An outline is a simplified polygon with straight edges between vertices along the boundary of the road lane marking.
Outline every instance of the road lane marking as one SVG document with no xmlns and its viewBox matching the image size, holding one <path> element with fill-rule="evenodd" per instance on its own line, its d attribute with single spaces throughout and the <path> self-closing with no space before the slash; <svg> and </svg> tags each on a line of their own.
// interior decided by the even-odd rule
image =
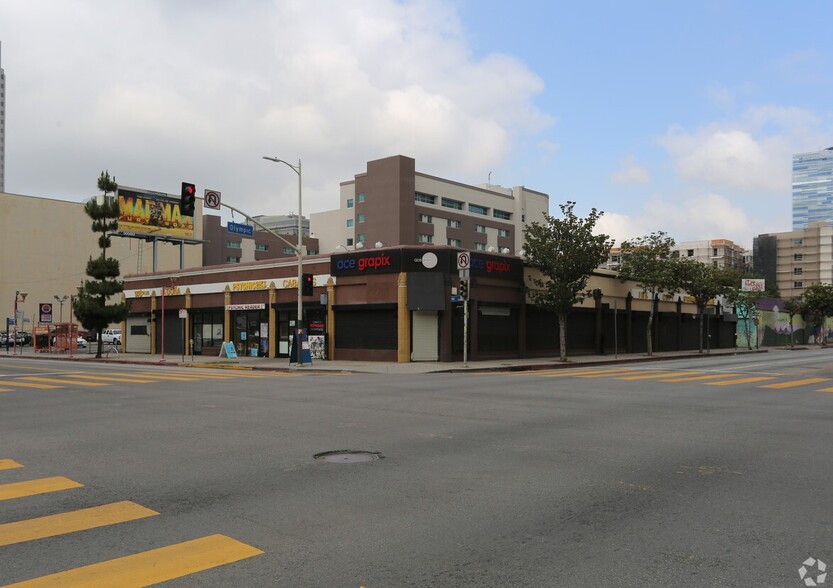
<svg viewBox="0 0 833 588">
<path fill-rule="evenodd" d="M 760 388 L 773 389 L 781 389 L 795 387 L 829 381 L 829 378 L 806 378 L 808 379 L 796 380 L 759 386 Z"/>
<path fill-rule="evenodd" d="M 0 470 L 5 470 L 18 468 L 22 468 L 24 466 L 12 459 L 0 459 Z"/>
<path fill-rule="evenodd" d="M 709 382 L 705 385 L 716 386 L 728 386 L 732 385 L 750 383 L 764 381 L 774 379 L 774 376 L 757 376 L 753 377 L 749 377 L 731 380 L 727 380 L 718 382 Z"/>
<path fill-rule="evenodd" d="M 263 551 L 223 535 L 212 535 L 201 538 L 65 571 L 6 586 L 5 588 L 82 588 L 92 586 L 117 586 L 121 588 L 145 587 L 263 554 Z"/>
<path fill-rule="evenodd" d="M 550 377 L 573 376 L 584 374 L 597 373 L 603 371 L 608 368 L 578 368 L 567 367 L 563 368 L 560 368 L 544 370 L 535 370 L 512 373 L 510 374 L 514 376 L 524 377 L 537 376 Z M 492 375 L 487 373 L 483 375 Z"/>
<path fill-rule="evenodd" d="M 91 379 L 91 380 L 112 382 L 129 383 L 153 383 L 154 380 L 143 378 L 142 379 L 130 377 L 125 377 L 117 375 L 115 376 L 102 376 L 82 374 L 72 375 L 73 378 Z"/>
<path fill-rule="evenodd" d="M 40 382 L 51 384 L 76 385 L 92 387 L 105 386 L 108 384 L 97 382 L 86 382 L 73 379 L 69 377 L 61 378 L 51 378 L 31 376 L 28 376 L 22 379 L 27 381 Z"/>
<path fill-rule="evenodd" d="M 617 377 L 629 375 L 634 375 L 643 374 L 647 372 L 644 370 L 634 370 L 632 369 L 626 370 L 611 370 L 600 372 L 596 374 L 580 375 L 576 376 L 578 378 L 593 379 L 597 378 L 612 377 Z"/>
<path fill-rule="evenodd" d="M 129 501 L 124 501 L 115 503 L 47 516 L 4 524 L 0 524 L 0 547 L 34 540 L 107 526 L 154 516 L 160 513 Z"/>
<path fill-rule="evenodd" d="M 57 476 L 0 485 L 0 500 L 12 499 L 58 491 L 83 487 L 84 485 L 64 477 Z"/>
<path fill-rule="evenodd" d="M 698 381 L 721 378 L 734 377 L 740 376 L 742 374 L 723 373 L 718 374 L 710 374 L 699 376 L 691 376 L 675 378 L 665 379 L 660 380 L 660 382 L 667 382 L 671 383 L 682 382 Z"/>
<path fill-rule="evenodd" d="M 45 384 L 29 383 L 17 380 L 5 380 L 2 382 L 2 386 L 23 387 L 27 388 L 46 389 L 57 389 L 62 387 L 60 386 Z"/>
<path fill-rule="evenodd" d="M 698 374 L 703 372 L 692 371 L 686 372 L 675 372 L 663 371 L 661 372 L 651 373 L 644 375 L 634 375 L 621 377 L 617 377 L 616 379 L 630 381 L 634 380 L 657 379 L 672 376 L 682 376 Z"/>
</svg>

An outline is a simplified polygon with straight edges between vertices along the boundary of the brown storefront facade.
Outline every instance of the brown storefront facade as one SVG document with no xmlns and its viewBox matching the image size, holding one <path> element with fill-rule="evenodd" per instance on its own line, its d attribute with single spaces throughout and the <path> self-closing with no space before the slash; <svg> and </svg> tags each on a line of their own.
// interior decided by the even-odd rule
<svg viewBox="0 0 833 588">
<path fill-rule="evenodd" d="M 304 258 L 303 272 L 314 275 L 313 295 L 303 298 L 302 327 L 308 330 L 313 359 L 402 362 L 417 361 L 459 361 L 463 359 L 464 306 L 459 296 L 458 248 L 437 246 L 405 246 L 362 250 Z M 125 297 L 130 303 L 130 314 L 123 326 L 125 352 L 219 355 L 223 342 L 232 342 L 238 355 L 289 358 L 291 333 L 295 332 L 297 311 L 297 261 L 274 260 L 125 277 Z M 559 352 L 556 317 L 527 303 L 524 282 L 525 269 L 521 258 L 469 251 L 468 360 L 554 355 Z M 595 273 L 588 285 L 593 294 L 570 315 L 568 329 L 568 353 L 638 352 L 644 349 L 644 329 L 651 303 L 630 285 L 621 283 L 611 271 Z M 656 303 L 655 350 L 697 348 L 695 308 L 679 296 Z M 717 314 L 709 319 L 712 349 L 734 345 L 733 316 Z"/>
</svg>

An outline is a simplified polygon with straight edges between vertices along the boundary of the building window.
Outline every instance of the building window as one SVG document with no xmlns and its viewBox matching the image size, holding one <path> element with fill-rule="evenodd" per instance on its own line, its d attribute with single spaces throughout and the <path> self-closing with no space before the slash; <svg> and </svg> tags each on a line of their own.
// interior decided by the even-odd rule
<svg viewBox="0 0 833 588">
<path fill-rule="evenodd" d="M 352 246 L 353 244 L 353 240 L 352 238 L 348 238 L 346 241 L 346 245 L 348 246 Z"/>
<path fill-rule="evenodd" d="M 354 220 L 352 219 L 347 219 L 346 224 L 347 227 L 349 228 L 354 226 Z"/>
<path fill-rule="evenodd" d="M 418 202 L 434 205 L 436 204 L 436 196 L 426 194 L 417 192 L 415 194 L 415 201 Z"/>
<path fill-rule="evenodd" d="M 477 225 L 476 223 L 475 228 L 475 232 L 482 233 L 486 233 L 486 227 L 483 225 Z"/>
<path fill-rule="evenodd" d="M 793 244 L 795 246 L 802 246 L 803 244 L 803 240 L 799 238 L 800 239 L 794 239 Z"/>
<path fill-rule="evenodd" d="M 717 248 L 713 248 L 713 257 L 717 257 L 718 255 L 718 250 Z"/>
<path fill-rule="evenodd" d="M 283 247 L 281 251 L 285 254 L 295 254 L 295 252 L 294 248 L 288 247 Z"/>
<path fill-rule="evenodd" d="M 483 251 L 487 250 L 486 249 L 486 244 L 484 243 L 476 243 L 475 246 L 476 250 Z"/>
<path fill-rule="evenodd" d="M 614 263 L 618 263 L 620 260 L 620 256 L 618 255 L 612 255 L 611 258 L 611 262 Z"/>
<path fill-rule="evenodd" d="M 267 251 L 270 249 L 269 248 L 268 244 L 256 244 L 255 246 L 255 250 L 258 251 Z"/>
<path fill-rule="evenodd" d="M 694 250 L 692 249 L 688 249 L 687 252 L 687 256 L 689 257 L 693 257 L 694 255 Z"/>
<path fill-rule="evenodd" d="M 227 241 L 226 243 L 226 247 L 229 248 L 238 249 L 242 249 L 242 242 L 238 241 Z"/>
<path fill-rule="evenodd" d="M 432 223 L 432 217 L 431 215 L 423 214 L 419 214 L 418 216 L 418 220 L 419 222 L 428 223 Z"/>
<path fill-rule="evenodd" d="M 794 284 L 794 288 L 803 288 L 803 282 L 799 281 L 795 281 Z"/>
<path fill-rule="evenodd" d="M 358 242 L 364 243 L 365 241 L 365 235 L 363 234 L 359 234 L 357 237 Z"/>
<path fill-rule="evenodd" d="M 511 220 L 511 216 L 512 216 L 510 212 L 494 209 L 493 212 L 493 216 L 496 218 L 504 220 Z"/>
<path fill-rule="evenodd" d="M 354 206 L 354 201 L 351 197 L 350 199 L 347 199 L 347 208 L 353 208 Z"/>
<path fill-rule="evenodd" d="M 363 214 L 359 214 L 357 218 L 357 222 L 360 223 L 364 223 L 365 221 L 365 215 Z"/>
<path fill-rule="evenodd" d="M 489 213 L 489 208 L 478 205 L 473 204 L 469 204 L 469 212 L 476 214 L 487 216 Z"/>
<path fill-rule="evenodd" d="M 794 275 L 803 275 L 803 268 L 797 267 L 793 270 Z"/>
<path fill-rule="evenodd" d="M 447 238 L 447 245 L 457 247 L 462 247 L 462 241 L 459 239 L 453 239 L 449 238 L 448 240 Z"/>
<path fill-rule="evenodd" d="M 794 254 L 794 261 L 802 261 L 803 259 L 803 254 Z"/>
<path fill-rule="evenodd" d="M 442 198 L 441 203 L 443 207 L 449 208 L 457 210 L 463 210 L 464 203 L 460 201 L 455 200 L 448 198 Z"/>
<path fill-rule="evenodd" d="M 418 234 L 417 239 L 419 243 L 433 243 L 433 235 L 422 234 Z"/>
<path fill-rule="evenodd" d="M 358 203 L 364 203 L 365 201 L 365 193 L 359 193 L 358 196 Z"/>
<path fill-rule="evenodd" d="M 498 236 L 501 237 L 509 237 L 510 233 L 509 229 L 498 229 Z"/>
<path fill-rule="evenodd" d="M 309 255 L 316 255 L 319 253 L 318 250 L 311 249 L 307 251 L 308 256 Z"/>
<path fill-rule="evenodd" d="M 234 257 L 228 256 L 230 257 L 226 257 L 226 263 L 239 263 L 240 261 L 240 257 Z"/>
<path fill-rule="evenodd" d="M 447 227 L 450 228 L 460 229 L 462 226 L 462 224 L 460 220 L 456 220 L 448 219 L 447 222 Z"/>
</svg>

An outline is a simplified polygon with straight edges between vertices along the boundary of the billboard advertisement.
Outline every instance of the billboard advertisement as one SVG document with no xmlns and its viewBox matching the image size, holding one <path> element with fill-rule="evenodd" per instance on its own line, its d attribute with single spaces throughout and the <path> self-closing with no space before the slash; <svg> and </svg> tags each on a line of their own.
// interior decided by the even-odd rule
<svg viewBox="0 0 833 588">
<path fill-rule="evenodd" d="M 194 218 L 190 216 L 182 216 L 180 209 L 180 198 L 162 193 L 120 187 L 117 193 L 119 208 L 118 231 L 130 235 L 169 236 L 190 239 L 194 238 Z"/>
</svg>

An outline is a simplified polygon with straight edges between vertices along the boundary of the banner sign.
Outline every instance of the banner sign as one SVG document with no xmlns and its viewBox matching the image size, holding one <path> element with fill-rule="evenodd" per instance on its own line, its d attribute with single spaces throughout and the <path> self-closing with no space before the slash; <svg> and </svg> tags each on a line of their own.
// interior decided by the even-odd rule
<svg viewBox="0 0 833 588">
<path fill-rule="evenodd" d="M 126 233 L 155 236 L 168 236 L 192 239 L 194 235 L 194 218 L 190 216 L 182 216 L 180 209 L 180 198 L 166 194 L 136 189 L 119 188 L 117 194 L 119 208 L 118 231 Z"/>
<path fill-rule="evenodd" d="M 52 323 L 53 307 L 51 303 L 39 303 L 39 322 L 44 323 Z"/>
</svg>

